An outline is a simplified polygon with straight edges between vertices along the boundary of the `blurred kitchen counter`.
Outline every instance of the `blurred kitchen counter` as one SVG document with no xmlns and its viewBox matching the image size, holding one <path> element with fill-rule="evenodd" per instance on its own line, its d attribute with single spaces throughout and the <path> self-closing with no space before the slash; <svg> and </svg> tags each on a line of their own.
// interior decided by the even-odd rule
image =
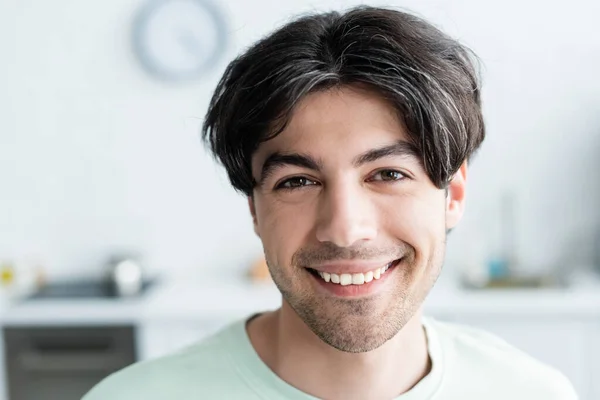
<svg viewBox="0 0 600 400">
<path fill-rule="evenodd" d="M 160 282 L 139 298 L 103 299 L 55 299 L 5 302 L 0 308 L 0 322 L 4 325 L 111 325 L 136 324 L 155 321 L 217 320 L 229 320 L 245 316 L 260 311 L 278 308 L 281 296 L 272 282 L 255 283 L 239 278 L 225 282 L 212 280 L 204 281 L 191 279 Z M 509 315 L 539 315 L 591 316 L 600 318 L 600 277 L 592 273 L 577 276 L 569 286 L 562 288 L 522 289 L 464 289 L 453 277 L 441 277 L 425 302 L 425 314 L 440 315 L 466 314 Z"/>
<path fill-rule="evenodd" d="M 443 320 L 482 328 L 499 336 L 538 359 L 561 370 L 573 383 L 582 399 L 600 399 L 600 383 L 593 375 L 600 370 L 600 279 L 597 275 L 579 276 L 565 288 L 521 289 L 493 289 L 471 290 L 463 288 L 455 278 L 442 275 L 425 302 L 425 315 Z M 4 327 L 23 326 L 39 327 L 130 326 L 135 328 L 136 353 L 139 361 L 163 356 L 200 340 L 237 319 L 262 311 L 277 308 L 281 301 L 280 294 L 273 283 L 250 284 L 247 280 L 230 278 L 228 282 L 211 279 L 182 279 L 158 283 L 140 298 L 89 300 L 41 300 L 6 303 L 0 307 L 0 322 Z M 0 366 L 0 376 L 5 375 Z"/>
<path fill-rule="evenodd" d="M 597 273 L 584 271 L 573 274 L 566 282 L 564 286 L 533 288 L 501 288 L 471 289 L 461 286 L 458 280 L 453 277 L 440 278 L 438 282 L 428 297 L 425 304 L 425 311 L 435 314 L 449 315 L 456 311 L 462 315 L 487 313 L 491 316 L 496 315 L 508 315 L 565 316 L 600 317 L 600 277 Z"/>
</svg>

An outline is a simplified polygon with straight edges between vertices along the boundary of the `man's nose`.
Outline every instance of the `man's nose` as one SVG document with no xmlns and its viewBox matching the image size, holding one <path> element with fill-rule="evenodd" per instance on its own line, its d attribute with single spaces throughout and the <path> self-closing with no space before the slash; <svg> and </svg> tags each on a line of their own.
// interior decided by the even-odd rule
<svg viewBox="0 0 600 400">
<path fill-rule="evenodd" d="M 316 233 L 317 239 L 321 242 L 330 242 L 340 247 L 350 247 L 360 242 L 374 239 L 377 233 L 376 218 L 374 214 L 374 206 L 366 190 L 358 185 L 354 185 L 346 183 L 328 187 L 324 191 L 319 206 L 319 218 Z"/>
</svg>

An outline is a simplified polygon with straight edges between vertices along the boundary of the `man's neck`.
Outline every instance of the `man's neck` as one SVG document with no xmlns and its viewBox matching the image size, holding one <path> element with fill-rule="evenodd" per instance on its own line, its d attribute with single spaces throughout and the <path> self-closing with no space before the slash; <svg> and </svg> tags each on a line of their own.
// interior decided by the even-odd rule
<svg viewBox="0 0 600 400">
<path fill-rule="evenodd" d="M 247 328 L 250 340 L 261 359 L 283 380 L 304 392 L 320 398 L 331 399 L 390 399 L 408 391 L 429 372 L 430 366 L 426 338 L 421 322 L 421 315 L 420 311 L 410 320 L 396 336 L 377 349 L 363 353 L 348 353 L 337 350 L 320 340 L 304 323 L 285 301 L 279 310 L 262 315 L 249 323 Z"/>
</svg>

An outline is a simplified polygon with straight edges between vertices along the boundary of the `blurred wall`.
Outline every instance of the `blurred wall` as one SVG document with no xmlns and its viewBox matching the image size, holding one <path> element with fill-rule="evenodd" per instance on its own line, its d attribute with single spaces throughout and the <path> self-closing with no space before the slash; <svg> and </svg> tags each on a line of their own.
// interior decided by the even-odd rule
<svg viewBox="0 0 600 400">
<path fill-rule="evenodd" d="M 303 1 L 233 0 L 219 3 L 229 20 L 229 45 L 224 59 L 199 82 L 171 85 L 155 81 L 142 71 L 131 51 L 130 34 L 133 16 L 144 0 L 76 1 L 72 0 L 32 1 L 2 0 L 0 8 L 0 257 L 39 259 L 44 262 L 52 276 L 95 274 L 104 257 L 113 249 L 132 246 L 143 250 L 151 267 L 175 273 L 199 272 L 224 268 L 232 272 L 246 267 L 248 260 L 260 253 L 260 242 L 254 237 L 245 199 L 230 188 L 223 172 L 216 166 L 199 141 L 199 129 L 210 95 L 228 60 L 250 44 L 298 12 L 342 8 L 358 3 L 350 1 Z M 463 224 L 451 234 L 448 264 L 457 265 L 474 247 L 473 237 L 482 237 L 497 221 L 499 197 L 508 190 L 516 195 L 515 243 L 524 268 L 590 263 L 592 256 L 592 234 L 600 225 L 600 157 L 600 34 L 597 26 L 600 4 L 597 0 L 575 0 L 568 2 L 509 0 L 500 2 L 411 0 L 369 3 L 406 7 L 426 17 L 473 48 L 483 61 L 483 94 L 488 136 L 470 171 L 469 203 Z"/>
</svg>

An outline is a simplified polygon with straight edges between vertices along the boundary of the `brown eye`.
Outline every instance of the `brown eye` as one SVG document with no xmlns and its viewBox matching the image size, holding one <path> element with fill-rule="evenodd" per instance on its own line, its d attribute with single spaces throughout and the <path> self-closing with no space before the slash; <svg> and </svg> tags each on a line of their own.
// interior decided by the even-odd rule
<svg viewBox="0 0 600 400">
<path fill-rule="evenodd" d="M 405 178 L 405 175 L 398 171 L 394 170 L 382 170 L 378 172 L 377 172 L 371 180 L 378 181 L 397 181 L 401 180 Z"/>
<path fill-rule="evenodd" d="M 301 188 L 305 186 L 311 186 L 317 183 L 305 177 L 294 177 L 284 181 L 277 185 L 275 189 L 278 190 L 282 189 L 285 190 L 291 190 Z"/>
</svg>

